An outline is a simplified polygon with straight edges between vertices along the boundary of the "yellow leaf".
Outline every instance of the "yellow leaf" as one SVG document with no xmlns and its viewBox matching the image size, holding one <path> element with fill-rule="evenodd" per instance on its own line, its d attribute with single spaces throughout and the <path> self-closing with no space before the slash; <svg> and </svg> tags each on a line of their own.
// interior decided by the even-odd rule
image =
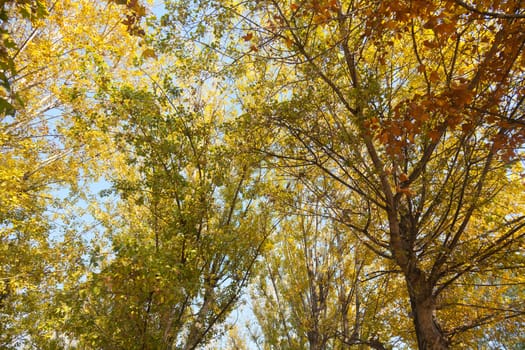
<svg viewBox="0 0 525 350">
<path fill-rule="evenodd" d="M 144 58 L 152 58 L 156 59 L 157 57 L 157 56 L 154 50 L 150 48 L 148 48 L 143 51 L 141 56 Z"/>
</svg>

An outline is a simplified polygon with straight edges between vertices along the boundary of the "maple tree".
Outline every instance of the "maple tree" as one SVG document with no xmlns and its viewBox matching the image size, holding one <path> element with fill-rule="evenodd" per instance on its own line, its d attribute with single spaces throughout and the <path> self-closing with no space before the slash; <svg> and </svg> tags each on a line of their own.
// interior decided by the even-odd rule
<svg viewBox="0 0 525 350">
<path fill-rule="evenodd" d="M 350 3 L 328 2 L 302 2 L 292 6 L 274 1 L 260 7 L 260 17 L 273 23 L 254 27 L 249 21 L 245 25 L 260 34 L 260 45 L 254 59 L 273 60 L 275 67 L 291 75 L 289 97 L 282 92 L 267 103 L 259 100 L 250 111 L 285 133 L 283 149 L 268 148 L 268 154 L 320 168 L 331 178 L 362 197 L 364 208 L 347 208 L 368 219 L 367 225 L 356 225 L 363 241 L 379 255 L 394 260 L 405 277 L 419 349 L 447 348 L 459 333 L 470 329 L 463 319 L 445 329 L 440 312 L 446 303 L 449 285 L 491 265 L 518 247 L 523 236 L 523 218 L 521 209 L 510 207 L 491 229 L 481 230 L 472 227 L 476 213 L 490 203 L 498 203 L 498 193 L 508 180 L 503 166 L 517 156 L 515 150 L 522 142 L 523 129 L 520 124 L 522 116 L 523 42 L 523 20 L 486 18 L 453 3 L 415 2 Z M 522 308 L 499 306 L 503 317 L 522 317 Z M 490 317 L 480 316 L 467 322 L 473 327 L 489 322 Z M 473 32 L 470 28 L 485 25 L 486 30 Z M 370 226 L 382 227 L 384 231 L 380 236 Z M 269 107 L 266 111 L 259 109 L 259 102 Z M 345 210 L 345 200 L 340 200 L 340 210 Z"/>
<path fill-rule="evenodd" d="M 223 45 L 227 54 L 248 65 L 239 78 L 239 88 L 246 92 L 241 101 L 255 135 L 265 135 L 254 148 L 282 161 L 276 168 L 319 168 L 330 179 L 343 185 L 344 191 L 327 194 L 340 210 L 354 212 L 366 225 L 349 222 L 365 244 L 378 255 L 395 262 L 402 272 L 411 306 L 416 339 L 406 337 L 408 343 L 416 341 L 420 349 L 446 348 L 463 343 L 462 334 L 480 326 L 523 316 L 523 306 L 504 303 L 497 298 L 499 283 L 486 281 L 493 266 L 512 270 L 510 285 L 519 285 L 520 263 L 504 263 L 506 255 L 518 259 L 523 237 L 524 216 L 521 207 L 505 206 L 501 193 L 509 191 L 519 196 L 522 181 L 508 173 L 519 173 L 519 149 L 523 141 L 523 46 L 525 42 L 522 6 L 516 1 L 503 1 L 490 5 L 490 10 L 455 1 L 436 2 L 432 1 L 382 2 L 356 1 L 261 1 L 211 5 L 222 9 L 224 32 L 238 31 L 239 45 Z M 451 286 L 474 277 L 493 290 L 489 293 L 498 304 L 488 313 L 468 319 L 445 319 L 470 303 L 457 307 L 446 298 L 469 298 Z M 489 219 L 479 217 L 492 205 L 505 209 Z M 362 199 L 357 206 L 345 203 L 345 193 L 353 193 Z M 220 45 L 222 32 L 215 31 L 213 44 Z M 297 179 L 304 179 L 306 171 L 296 171 Z M 477 220 L 489 220 L 490 224 L 476 225 Z M 482 305 L 471 303 L 470 307 L 483 309 Z"/>
</svg>

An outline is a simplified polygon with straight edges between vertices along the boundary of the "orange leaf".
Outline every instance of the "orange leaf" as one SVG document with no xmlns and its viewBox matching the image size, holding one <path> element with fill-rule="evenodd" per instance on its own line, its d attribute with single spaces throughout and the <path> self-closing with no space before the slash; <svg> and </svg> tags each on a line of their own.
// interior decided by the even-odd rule
<svg viewBox="0 0 525 350">
<path fill-rule="evenodd" d="M 317 13 L 319 14 L 315 14 L 313 18 L 313 22 L 316 24 L 321 24 L 325 22 L 326 20 L 325 16 L 322 16 L 324 15 Z"/>
<path fill-rule="evenodd" d="M 498 119 L 495 116 L 491 115 L 490 114 L 487 118 L 487 122 L 491 124 L 495 122 Z"/>
<path fill-rule="evenodd" d="M 403 133 L 402 129 L 398 126 L 396 125 L 392 125 L 389 131 L 390 131 L 391 134 L 395 136 L 401 136 Z"/>
<path fill-rule="evenodd" d="M 453 23 L 442 23 L 433 28 L 436 34 L 439 35 L 443 35 L 448 36 L 454 32 L 455 28 L 455 27 Z"/>
<path fill-rule="evenodd" d="M 246 35 L 242 36 L 242 39 L 245 41 L 250 41 L 253 37 L 253 33 L 249 32 L 251 33 L 247 33 Z"/>
<path fill-rule="evenodd" d="M 423 114 L 419 115 L 419 121 L 424 122 L 428 121 L 430 118 L 430 116 L 426 113 L 421 113 Z"/>
<path fill-rule="evenodd" d="M 390 144 L 389 144 L 387 148 L 387 152 L 389 155 L 396 156 L 401 154 L 402 152 L 402 145 L 398 142 L 394 142 Z"/>
<path fill-rule="evenodd" d="M 433 40 L 432 41 L 428 40 L 424 40 L 423 43 L 424 46 L 430 48 L 434 48 L 439 47 L 439 43 L 437 41 Z"/>
<path fill-rule="evenodd" d="M 389 139 L 389 138 L 387 133 L 383 131 L 381 134 L 379 134 L 378 138 L 381 144 L 386 145 L 388 143 Z"/>
<path fill-rule="evenodd" d="M 437 19 L 435 17 L 431 17 L 423 26 L 423 28 L 427 29 L 431 29 L 435 27 L 437 23 Z"/>
<path fill-rule="evenodd" d="M 449 127 L 453 128 L 460 124 L 462 118 L 461 115 L 456 114 L 452 109 L 450 112 L 450 114 L 447 119 L 446 122 Z"/>
<path fill-rule="evenodd" d="M 432 142 L 434 142 L 438 141 L 441 136 L 441 133 L 437 130 L 433 130 L 429 132 L 428 135 L 430 138 Z"/>
<path fill-rule="evenodd" d="M 470 91 L 466 85 L 462 85 L 458 86 L 453 86 L 451 91 L 455 99 L 457 104 L 461 104 L 466 105 L 471 103 L 473 99 L 473 94 L 474 94 L 471 90 Z"/>
<path fill-rule="evenodd" d="M 335 12 L 337 12 L 339 10 L 339 6 L 337 0 L 331 0 L 329 5 L 331 10 Z"/>
<path fill-rule="evenodd" d="M 471 131 L 472 129 L 473 131 L 474 125 L 471 123 L 466 123 L 461 125 L 461 128 L 464 133 L 467 133 Z"/>
<path fill-rule="evenodd" d="M 412 129 L 414 125 L 408 120 L 404 120 L 402 123 L 403 127 L 407 130 L 411 130 Z"/>
<path fill-rule="evenodd" d="M 439 75 L 436 71 L 432 71 L 429 77 L 429 80 L 432 82 L 436 82 L 440 80 L 440 76 Z"/>
</svg>

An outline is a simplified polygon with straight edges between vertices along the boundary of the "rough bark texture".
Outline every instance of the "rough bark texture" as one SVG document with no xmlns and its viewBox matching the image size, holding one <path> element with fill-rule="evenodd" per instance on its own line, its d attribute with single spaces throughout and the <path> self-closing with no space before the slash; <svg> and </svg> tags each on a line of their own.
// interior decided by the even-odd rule
<svg viewBox="0 0 525 350">
<path fill-rule="evenodd" d="M 414 251 L 413 247 L 417 232 L 409 217 L 406 213 L 398 217 L 393 210 L 390 216 L 391 240 L 390 244 L 392 252 L 397 264 L 400 266 L 404 274 L 411 305 L 411 309 L 418 343 L 419 350 L 436 350 L 449 349 L 447 338 L 439 326 L 435 317 L 436 306 L 435 299 L 433 292 L 435 286 L 431 280 L 427 277 L 426 273 L 417 266 L 417 257 Z"/>
<path fill-rule="evenodd" d="M 441 330 L 434 316 L 435 310 L 435 299 L 432 295 L 432 289 L 426 281 L 422 281 L 419 279 L 424 278 L 422 274 L 414 274 L 411 278 L 407 276 L 407 283 L 410 299 L 413 318 L 418 344 L 419 350 L 440 350 L 449 348 L 446 337 Z"/>
</svg>

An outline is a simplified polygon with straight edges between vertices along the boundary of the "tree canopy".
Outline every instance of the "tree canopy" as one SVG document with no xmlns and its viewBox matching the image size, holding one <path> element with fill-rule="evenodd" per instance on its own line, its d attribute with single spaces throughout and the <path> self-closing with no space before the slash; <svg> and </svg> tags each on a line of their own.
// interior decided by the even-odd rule
<svg viewBox="0 0 525 350">
<path fill-rule="evenodd" d="M 524 343 L 525 211 L 523 147 L 525 140 L 525 8 L 520 0 L 479 1 L 437 0 L 372 1 L 368 0 L 168 0 L 161 2 L 101 0 L 50 1 L 13 0 L 0 2 L 0 146 L 0 348 L 85 349 L 197 349 L 201 348 L 264 349 L 519 349 Z M 248 324 L 235 320 L 236 311 Z"/>
</svg>

